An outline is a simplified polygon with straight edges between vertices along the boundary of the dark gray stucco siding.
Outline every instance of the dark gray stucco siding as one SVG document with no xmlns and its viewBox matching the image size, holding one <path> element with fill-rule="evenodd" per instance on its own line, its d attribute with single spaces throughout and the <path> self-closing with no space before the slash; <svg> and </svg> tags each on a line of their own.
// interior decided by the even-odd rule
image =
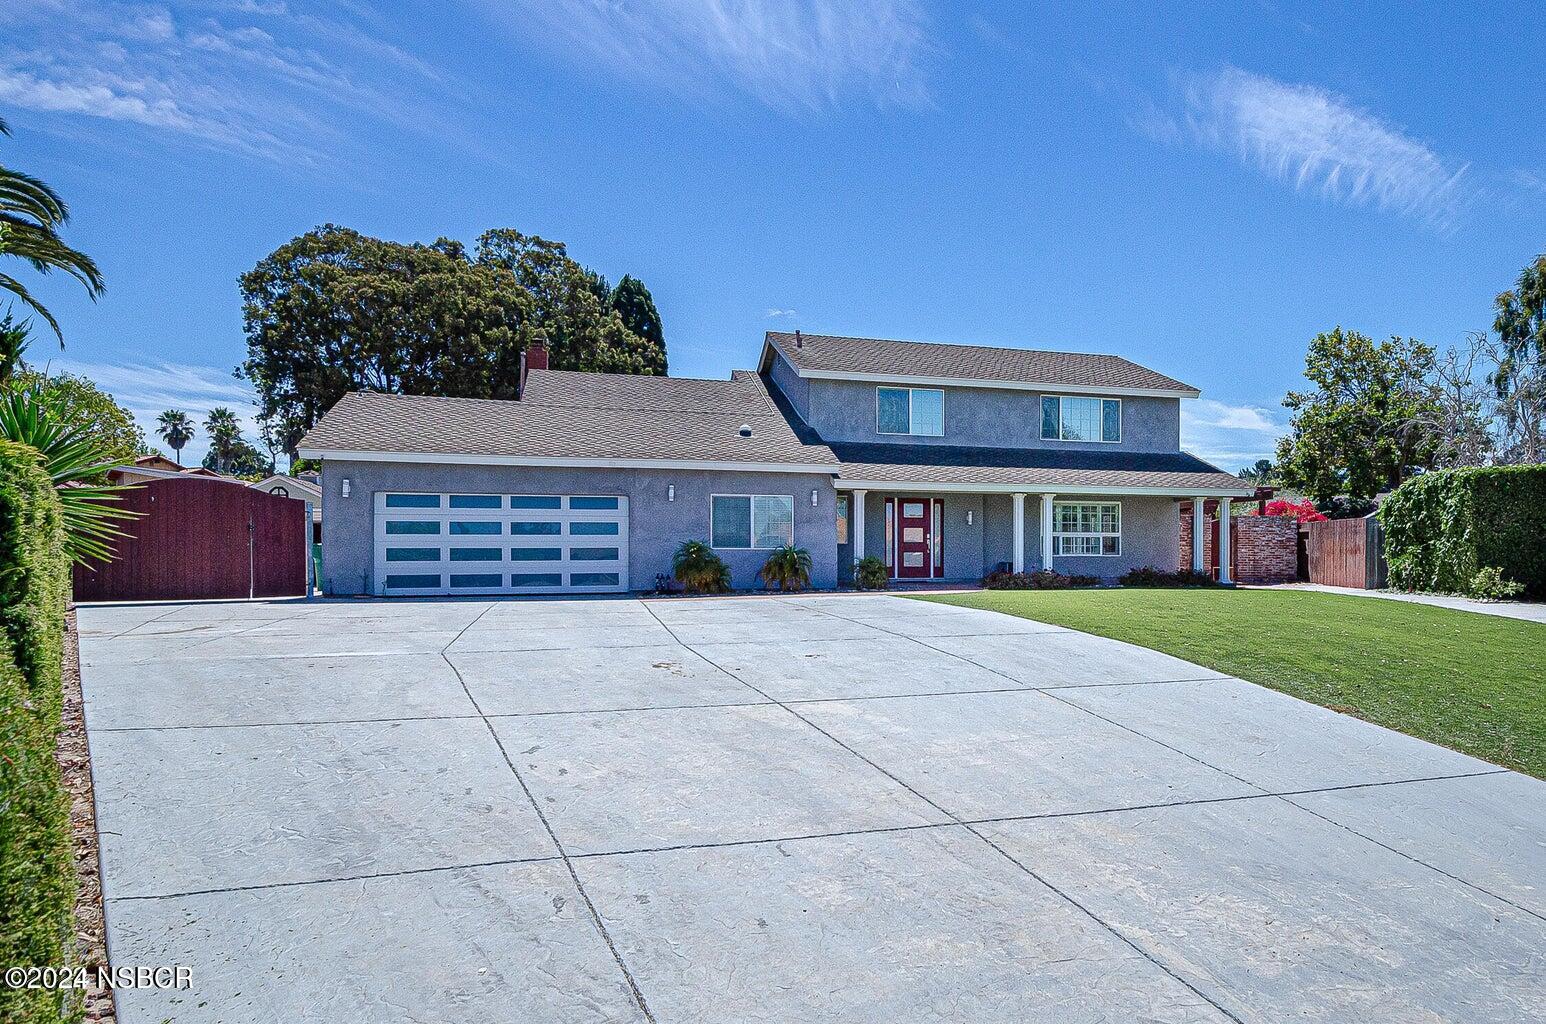
<svg viewBox="0 0 1546 1024">
<path fill-rule="evenodd" d="M 1122 397 L 1122 441 L 1117 443 L 1045 441 L 1040 438 L 1040 393 L 1026 391 L 978 388 L 945 388 L 945 434 L 941 437 L 879 434 L 876 430 L 876 383 L 797 378 L 783 363 L 789 382 L 777 373 L 783 361 L 776 358 L 772 378 L 817 433 L 827 442 L 872 442 L 910 444 L 940 444 L 1095 451 L 1174 452 L 1180 449 L 1180 398 Z"/>
<path fill-rule="evenodd" d="M 812 585 L 828 589 L 836 584 L 835 492 L 830 475 L 673 470 L 618 470 L 327 461 L 323 465 L 324 512 L 323 529 L 324 590 L 331 594 L 368 594 L 373 592 L 374 493 L 381 491 L 459 491 L 473 493 L 617 494 L 629 498 L 630 590 L 653 589 L 656 573 L 670 573 L 672 552 L 686 539 L 709 540 L 709 498 L 711 494 L 788 494 L 794 497 L 794 541 L 813 556 Z M 741 590 L 759 586 L 756 576 L 769 552 L 724 550 L 719 552 L 731 569 L 733 585 Z M 341 497 L 341 481 L 351 480 L 351 497 Z M 667 500 L 669 485 L 675 485 L 675 501 Z M 817 491 L 817 506 L 811 506 L 811 490 Z"/>
</svg>

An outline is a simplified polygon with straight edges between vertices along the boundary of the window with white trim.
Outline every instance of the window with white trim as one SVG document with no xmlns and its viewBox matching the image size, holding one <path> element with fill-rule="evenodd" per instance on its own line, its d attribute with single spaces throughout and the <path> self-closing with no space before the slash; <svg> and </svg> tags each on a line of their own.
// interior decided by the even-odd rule
<svg viewBox="0 0 1546 1024">
<path fill-rule="evenodd" d="M 1121 540 L 1121 504 L 1117 502 L 1105 503 L 1053 502 L 1053 530 L 1054 554 L 1065 556 L 1114 556 L 1120 554 Z"/>
<path fill-rule="evenodd" d="M 876 431 L 881 434 L 904 434 L 922 436 L 944 436 L 944 391 L 939 389 L 896 387 L 876 387 Z"/>
<path fill-rule="evenodd" d="M 1041 438 L 1045 440 L 1084 441 L 1114 443 L 1121 441 L 1121 400 L 1111 399 L 1045 395 L 1041 400 Z"/>
<path fill-rule="evenodd" d="M 786 495 L 712 495 L 710 514 L 710 543 L 712 547 L 726 549 L 770 549 L 793 544 L 793 497 Z"/>
</svg>

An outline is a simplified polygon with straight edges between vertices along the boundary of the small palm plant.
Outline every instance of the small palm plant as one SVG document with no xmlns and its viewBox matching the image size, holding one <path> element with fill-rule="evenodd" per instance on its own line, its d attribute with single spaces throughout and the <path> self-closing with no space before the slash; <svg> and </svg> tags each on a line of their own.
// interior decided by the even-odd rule
<svg viewBox="0 0 1546 1024">
<path fill-rule="evenodd" d="M 885 563 L 879 558 L 875 556 L 867 556 L 858 561 L 855 566 L 854 582 L 857 588 L 863 590 L 883 590 L 887 588 L 889 574 Z"/>
<path fill-rule="evenodd" d="M 673 575 L 689 593 L 723 593 L 729 590 L 731 581 L 729 568 L 711 547 L 700 541 L 686 541 L 678 548 L 673 557 Z"/>
<path fill-rule="evenodd" d="M 113 506 L 119 500 L 117 492 L 133 488 L 95 483 L 117 462 L 105 456 L 99 442 L 88 433 L 68 424 L 63 407 L 36 384 L 27 386 L 0 388 L 0 437 L 29 446 L 40 452 L 58 493 L 63 514 L 66 551 L 74 562 L 113 560 L 112 541 L 130 536 L 119 530 L 116 523 L 139 515 Z"/>
<path fill-rule="evenodd" d="M 180 466 L 180 452 L 194 436 L 194 425 L 186 413 L 176 410 L 166 410 L 157 419 L 157 433 L 174 452 L 178 465 Z"/>
<path fill-rule="evenodd" d="M 797 591 L 809 586 L 813 559 L 807 550 L 793 545 L 788 545 L 776 549 L 770 554 L 758 575 L 768 587 L 776 585 L 781 591 Z"/>
</svg>

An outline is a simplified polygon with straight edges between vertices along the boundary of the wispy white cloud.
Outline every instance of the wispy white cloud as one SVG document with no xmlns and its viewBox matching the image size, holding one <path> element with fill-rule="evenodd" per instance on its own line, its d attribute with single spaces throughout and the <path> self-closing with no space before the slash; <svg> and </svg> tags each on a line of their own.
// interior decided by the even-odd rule
<svg viewBox="0 0 1546 1024">
<path fill-rule="evenodd" d="M 67 359 L 54 359 L 45 368 L 50 372 L 68 372 L 89 378 L 132 414 L 151 444 L 166 450 L 155 434 L 156 419 L 164 410 L 175 409 L 187 413 L 197 426 L 194 440 L 182 452 L 185 465 L 200 462 L 209 448 L 201 426 L 209 411 L 218 405 L 230 408 L 238 417 L 248 438 L 255 443 L 258 435 L 256 396 L 245 382 L 234 377 L 230 371 L 214 367 L 165 362 L 134 364 L 79 362 Z"/>
<path fill-rule="evenodd" d="M 624 78 L 653 83 L 690 96 L 729 85 L 777 108 L 817 109 L 831 106 L 854 94 L 882 104 L 912 104 L 928 98 L 923 65 L 931 51 L 924 14 L 918 0 L 515 0 L 484 0 L 484 10 L 519 34 L 529 35 L 589 67 L 598 65 Z"/>
<path fill-rule="evenodd" d="M 796 310 L 792 309 L 768 308 L 765 313 L 765 318 L 770 319 L 785 318 L 794 319 L 798 314 Z"/>
<path fill-rule="evenodd" d="M 1182 402 L 1181 411 L 1181 435 L 1183 448 L 1230 471 L 1273 456 L 1277 438 L 1286 432 L 1287 426 L 1279 421 L 1272 410 L 1250 405 L 1233 405 L 1209 399 Z"/>
<path fill-rule="evenodd" d="M 420 116 L 421 94 L 441 83 L 437 72 L 402 49 L 359 28 L 278 4 L 225 3 L 220 0 L 182 0 L 173 4 L 108 2 L 83 5 L 52 0 L 34 0 L 0 8 L 0 103 L 41 113 L 141 125 L 218 147 L 276 159 L 318 159 L 360 114 L 410 125 Z"/>
<path fill-rule="evenodd" d="M 1150 110 L 1143 120 L 1146 131 L 1165 142 L 1189 136 L 1232 154 L 1262 172 L 1333 201 L 1368 205 L 1449 227 L 1473 195 L 1468 185 L 1468 165 L 1445 160 L 1425 143 L 1344 97 L 1313 85 L 1288 83 L 1228 66 L 1216 75 L 1193 78 L 1184 85 L 1184 109 L 1178 117 Z"/>
</svg>

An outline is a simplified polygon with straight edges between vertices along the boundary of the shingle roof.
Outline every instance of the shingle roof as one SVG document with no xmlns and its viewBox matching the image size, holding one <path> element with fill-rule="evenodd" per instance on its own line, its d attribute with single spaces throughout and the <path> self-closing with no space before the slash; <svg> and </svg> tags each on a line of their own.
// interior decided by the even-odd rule
<svg viewBox="0 0 1546 1024">
<path fill-rule="evenodd" d="M 802 443 L 771 401 L 759 377 L 717 381 L 536 370 L 529 377 L 527 397 L 520 401 L 484 400 L 358 392 L 347 393 L 301 440 L 300 449 L 544 459 L 713 461 L 786 465 L 836 465 L 826 445 Z M 743 424 L 753 429 L 750 438 L 738 433 Z"/>
<path fill-rule="evenodd" d="M 768 332 L 765 338 L 799 370 L 827 373 L 936 378 L 967 381 L 988 381 L 1057 387 L 1103 388 L 1174 392 L 1180 395 L 1195 395 L 1198 389 L 1118 356 L 1021 349 L 801 334 L 798 347 L 794 333 Z"/>
<path fill-rule="evenodd" d="M 841 462 L 839 485 L 846 481 L 1054 486 L 1071 488 L 1116 486 L 1214 490 L 1229 489 L 1247 493 L 1253 488 L 1233 475 L 1187 453 L 1086 452 L 1066 450 L 987 448 L 948 445 L 854 444 L 835 443 L 830 446 Z"/>
</svg>

